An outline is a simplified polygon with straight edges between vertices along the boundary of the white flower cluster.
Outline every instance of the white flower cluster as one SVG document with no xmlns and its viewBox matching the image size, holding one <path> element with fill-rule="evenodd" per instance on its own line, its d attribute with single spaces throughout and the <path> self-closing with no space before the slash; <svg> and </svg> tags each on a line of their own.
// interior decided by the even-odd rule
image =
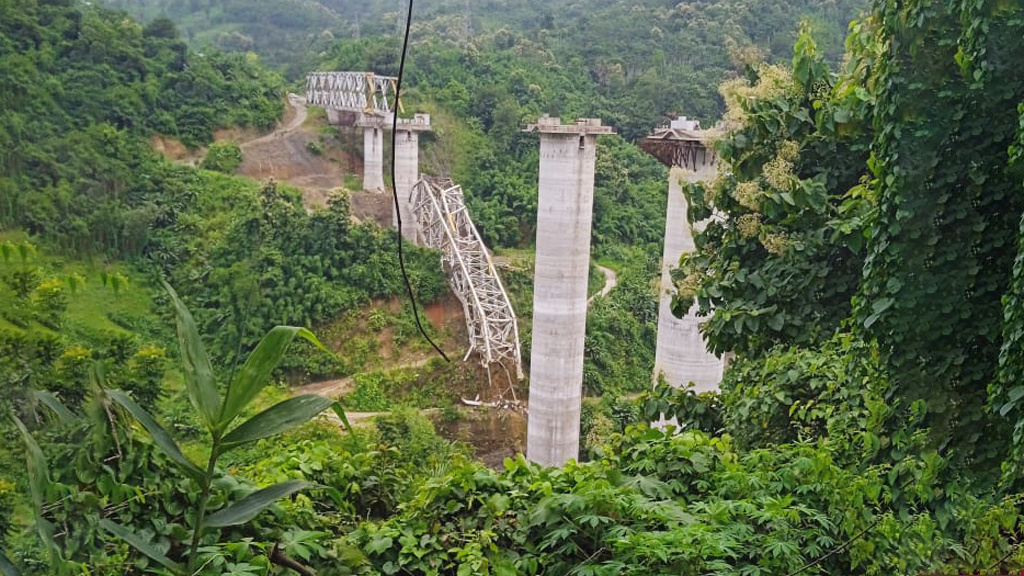
<svg viewBox="0 0 1024 576">
<path fill-rule="evenodd" d="M 757 182 L 753 181 L 748 181 L 737 184 L 734 193 L 734 197 L 740 205 L 754 212 L 759 212 L 761 207 L 761 199 L 763 192 Z"/>
<path fill-rule="evenodd" d="M 742 104 L 748 101 L 772 99 L 781 96 L 791 96 L 797 94 L 800 88 L 793 79 L 790 71 L 782 66 L 770 64 L 761 64 L 758 69 L 758 81 L 752 85 L 743 78 L 735 78 L 724 82 L 720 87 L 720 92 L 726 104 L 726 112 L 723 119 L 726 125 L 737 127 L 745 123 L 747 116 Z"/>
<path fill-rule="evenodd" d="M 679 298 L 685 300 L 692 300 L 695 296 L 700 287 L 701 274 L 695 272 L 691 272 L 682 280 L 677 283 L 676 287 Z"/>
<path fill-rule="evenodd" d="M 761 226 L 761 216 L 758 214 L 743 214 L 737 218 L 736 223 L 737 230 L 742 238 L 747 239 L 758 236 Z"/>
<path fill-rule="evenodd" d="M 761 243 L 769 253 L 778 256 L 783 255 L 786 251 L 790 244 L 790 242 L 786 234 L 782 233 L 773 233 L 769 234 L 765 234 L 761 239 Z"/>
</svg>

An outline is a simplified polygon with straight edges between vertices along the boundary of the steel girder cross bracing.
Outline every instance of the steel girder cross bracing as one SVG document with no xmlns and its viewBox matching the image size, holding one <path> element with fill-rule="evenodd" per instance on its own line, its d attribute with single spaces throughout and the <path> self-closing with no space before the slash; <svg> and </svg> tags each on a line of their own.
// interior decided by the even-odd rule
<svg viewBox="0 0 1024 576">
<path fill-rule="evenodd" d="M 507 369 L 509 363 L 513 364 L 517 380 L 523 377 L 520 344 L 516 317 L 506 292 L 497 274 L 488 252 L 465 207 L 462 189 L 451 181 L 423 178 L 417 182 L 412 191 L 413 214 L 417 224 L 420 244 L 440 250 L 442 257 L 442 264 L 448 275 L 451 287 L 463 305 L 470 339 L 470 349 L 466 357 L 475 350 L 479 353 L 483 364 L 499 363 Z"/>
<path fill-rule="evenodd" d="M 379 76 L 371 72 L 314 72 L 307 75 L 307 103 L 330 109 L 380 116 L 386 116 L 394 112 L 397 77 Z"/>
</svg>

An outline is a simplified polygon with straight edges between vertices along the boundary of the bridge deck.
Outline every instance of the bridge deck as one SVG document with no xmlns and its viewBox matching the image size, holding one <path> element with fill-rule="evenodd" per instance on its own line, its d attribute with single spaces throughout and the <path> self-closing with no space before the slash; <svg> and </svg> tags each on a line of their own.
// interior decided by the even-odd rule
<svg viewBox="0 0 1024 576">
<path fill-rule="evenodd" d="M 402 105 L 396 101 L 397 78 L 388 76 L 380 76 L 370 72 L 314 72 L 307 75 L 307 103 L 338 111 L 353 112 L 377 116 L 386 116 L 394 112 L 396 103 L 400 110 Z"/>
</svg>

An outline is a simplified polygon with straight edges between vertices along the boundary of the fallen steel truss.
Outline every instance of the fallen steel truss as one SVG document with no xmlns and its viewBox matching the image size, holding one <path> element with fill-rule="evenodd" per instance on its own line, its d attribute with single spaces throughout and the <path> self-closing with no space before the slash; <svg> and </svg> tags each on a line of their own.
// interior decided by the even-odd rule
<svg viewBox="0 0 1024 576">
<path fill-rule="evenodd" d="M 371 72 L 314 72 L 307 75 L 307 103 L 331 109 L 382 116 L 387 116 L 395 111 L 396 77 L 378 76 Z"/>
<path fill-rule="evenodd" d="M 520 345 L 516 316 L 488 252 L 465 207 L 462 189 L 450 180 L 422 178 L 411 191 L 414 217 L 418 226 L 418 239 L 420 244 L 439 250 L 442 256 L 442 265 L 447 272 L 452 289 L 463 305 L 470 339 L 470 348 L 467 357 L 475 351 L 479 353 L 485 367 L 496 362 L 508 369 L 513 364 L 517 380 L 523 377 Z"/>
</svg>

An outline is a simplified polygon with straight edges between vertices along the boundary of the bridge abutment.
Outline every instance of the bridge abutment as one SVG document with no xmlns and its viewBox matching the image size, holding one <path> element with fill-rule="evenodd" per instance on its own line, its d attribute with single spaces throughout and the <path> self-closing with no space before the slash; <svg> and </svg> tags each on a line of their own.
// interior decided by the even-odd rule
<svg viewBox="0 0 1024 576">
<path fill-rule="evenodd" d="M 558 119 L 545 116 L 526 130 L 540 132 L 540 157 L 529 406 L 527 456 L 532 461 L 546 465 L 560 465 L 578 457 L 585 329 L 586 322 L 596 144 L 596 136 L 613 132 L 597 119 L 580 119 L 576 124 L 564 125 Z"/>
</svg>

